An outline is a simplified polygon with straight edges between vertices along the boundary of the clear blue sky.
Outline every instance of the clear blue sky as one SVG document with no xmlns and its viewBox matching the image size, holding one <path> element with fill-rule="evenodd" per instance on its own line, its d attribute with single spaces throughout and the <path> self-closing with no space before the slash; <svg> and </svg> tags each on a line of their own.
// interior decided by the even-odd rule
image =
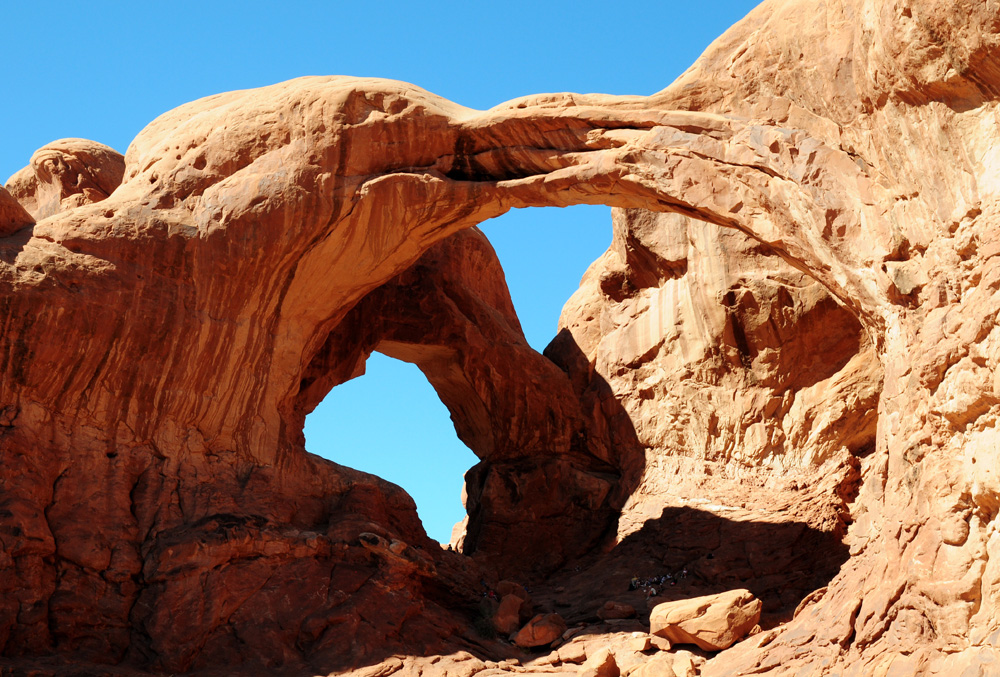
<svg viewBox="0 0 1000 677">
<path fill-rule="evenodd" d="M 189 100 L 224 91 L 267 85 L 302 75 L 336 74 L 385 77 L 411 82 L 467 106 L 483 109 L 525 94 L 560 91 L 650 94 L 668 85 L 719 35 L 756 5 L 758 0 L 675 1 L 617 3 L 578 1 L 438 2 L 200 2 L 8 2 L 0 10 L 4 31 L 3 103 L 0 107 L 0 180 L 26 165 L 33 150 L 57 138 L 82 136 L 125 151 L 132 138 L 154 117 Z M 459 498 L 463 474 L 477 459 L 457 440 L 447 412 L 416 367 L 375 355 L 369 363 L 368 374 L 334 390 L 306 422 L 307 449 L 345 464 L 375 473 L 404 487 L 414 497 L 430 537 L 445 541 L 463 513 Z M 610 211 L 600 206 L 516 211 L 483 225 L 505 268 L 514 301 L 530 344 L 540 350 L 554 334 L 559 313 L 586 268 L 610 243 Z"/>
</svg>

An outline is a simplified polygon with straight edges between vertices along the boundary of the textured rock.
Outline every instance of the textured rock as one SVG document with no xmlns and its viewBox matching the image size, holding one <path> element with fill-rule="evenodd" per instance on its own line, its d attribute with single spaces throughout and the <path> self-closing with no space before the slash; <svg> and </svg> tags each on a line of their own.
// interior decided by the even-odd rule
<svg viewBox="0 0 1000 677">
<path fill-rule="evenodd" d="M 580 642 L 568 642 L 558 648 L 557 655 L 559 660 L 564 663 L 576 664 L 580 664 L 586 661 L 587 656 L 584 643 Z"/>
<path fill-rule="evenodd" d="M 566 629 L 565 621 L 557 614 L 539 614 L 534 617 L 518 632 L 513 641 L 518 646 L 524 648 L 534 648 L 549 645 L 561 638 Z"/>
<path fill-rule="evenodd" d="M 735 590 L 716 595 L 660 604 L 653 608 L 650 618 L 650 633 L 667 638 L 672 644 L 695 644 L 704 650 L 715 651 L 725 649 L 749 634 L 760 620 L 762 603 L 746 590 Z"/>
<path fill-rule="evenodd" d="M 120 185 L 125 169 L 124 157 L 116 151 L 99 143 L 83 139 L 61 139 L 41 148 L 32 155 L 30 165 L 12 176 L 6 186 L 24 208 L 38 221 L 70 208 L 104 200 Z"/>
<path fill-rule="evenodd" d="M 774 607 L 766 631 L 710 659 L 702 674 L 958 674 L 995 665 L 1000 618 L 998 427 L 1000 416 L 1000 154 L 996 151 L 1000 32 L 996 3 L 965 0 L 768 0 L 717 41 L 676 83 L 652 97 L 541 95 L 474 112 L 401 82 L 312 77 L 194 102 L 162 116 L 137 136 L 124 159 L 92 141 L 64 140 L 39 151 L 0 197 L 0 655 L 29 669 L 60 660 L 169 672 L 221 669 L 329 671 L 513 670 L 467 653 L 504 658 L 508 649 L 472 631 L 482 581 L 521 575 L 559 583 L 582 620 L 596 612 L 605 583 L 688 571 L 655 595 L 720 591 L 738 581 Z M 468 523 L 461 554 L 442 551 L 425 537 L 409 497 L 395 486 L 305 454 L 301 423 L 329 389 L 358 374 L 374 349 L 419 364 L 451 410 L 459 434 L 482 460 L 467 476 Z M 524 344 L 493 256 L 472 226 L 514 207 L 599 203 L 615 206 L 613 246 L 591 269 L 564 311 L 559 335 L 542 358 Z M 536 602 L 557 600 L 532 583 Z"/>
<path fill-rule="evenodd" d="M 582 677 L 619 677 L 620 671 L 615 656 L 609 649 L 605 648 L 588 657 L 582 666 L 578 674 Z"/>
<path fill-rule="evenodd" d="M 493 622 L 497 632 L 503 635 L 510 635 L 518 631 L 522 626 L 522 609 L 525 605 L 525 601 L 521 598 L 512 594 L 507 594 L 501 600 L 499 606 L 493 618 Z"/>
<path fill-rule="evenodd" d="M 0 237 L 6 237 L 34 223 L 34 219 L 4 187 L 0 186 Z"/>
<path fill-rule="evenodd" d="M 674 657 L 666 653 L 660 653 L 655 655 L 629 674 L 635 677 L 677 677 L 673 669 Z"/>
<path fill-rule="evenodd" d="M 465 502 L 470 520 L 460 548 L 503 574 L 553 569 L 567 558 L 592 546 L 603 534 L 594 524 L 610 524 L 622 498 L 610 494 L 615 469 L 603 457 L 611 443 L 602 415 L 585 416 L 587 404 L 574 390 L 568 376 L 549 360 L 528 347 L 508 294 L 502 271 L 486 238 L 475 228 L 455 234 L 424 255 L 414 266 L 361 299 L 329 334 L 302 377 L 295 414 L 302 419 L 335 385 L 363 372 L 364 359 L 374 350 L 418 365 L 450 410 L 458 435 L 483 461 L 466 473 Z M 507 591 L 502 581 L 495 591 L 502 597 Z"/>
</svg>

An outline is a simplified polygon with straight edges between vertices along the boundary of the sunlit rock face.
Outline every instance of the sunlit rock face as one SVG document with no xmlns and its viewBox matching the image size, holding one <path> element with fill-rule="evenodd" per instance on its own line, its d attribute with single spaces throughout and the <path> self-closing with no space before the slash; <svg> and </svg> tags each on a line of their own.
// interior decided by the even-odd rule
<svg viewBox="0 0 1000 677">
<path fill-rule="evenodd" d="M 1000 85 L 1000 7 L 980 0 L 771 0 L 720 38 L 677 82 L 651 98 L 543 94 L 475 112 L 401 82 L 315 77 L 202 99 L 165 114 L 140 133 L 123 157 L 96 143 L 65 139 L 40 150 L 0 193 L 0 651 L 5 668 L 68 673 L 100 663 L 150 671 L 259 670 L 481 671 L 527 661 L 483 626 L 499 577 L 531 579 L 537 611 L 588 624 L 607 600 L 643 609 L 643 587 L 659 586 L 658 597 L 685 598 L 746 588 L 762 601 L 762 632 L 696 664 L 702 674 L 956 674 L 997 664 L 1000 365 L 1000 246 L 996 100 Z M 458 432 L 482 460 L 467 476 L 468 524 L 458 552 L 442 551 L 425 536 L 408 495 L 392 485 L 305 453 L 302 420 L 332 387 L 358 374 L 374 349 L 418 363 L 450 409 Z M 614 241 L 563 311 L 560 332 L 542 357 L 525 345 L 494 255 L 473 226 L 513 207 L 612 204 Z M 624 626 L 596 625 L 586 636 L 633 670 L 649 657 L 615 635 Z M 589 644 L 546 659 L 547 670 L 576 672 Z"/>
</svg>

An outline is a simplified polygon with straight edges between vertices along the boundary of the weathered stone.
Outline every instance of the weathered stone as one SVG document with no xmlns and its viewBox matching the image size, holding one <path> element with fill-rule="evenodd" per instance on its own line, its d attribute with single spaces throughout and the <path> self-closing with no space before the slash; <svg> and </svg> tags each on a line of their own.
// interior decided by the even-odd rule
<svg viewBox="0 0 1000 677">
<path fill-rule="evenodd" d="M 674 658 L 671 654 L 664 652 L 660 652 L 649 658 L 629 674 L 634 677 L 676 677 L 673 667 Z"/>
<path fill-rule="evenodd" d="M 605 648 L 599 650 L 587 658 L 578 673 L 580 677 L 619 677 L 620 671 L 614 655 L 609 649 Z"/>
<path fill-rule="evenodd" d="M 0 237 L 6 237 L 32 224 L 36 221 L 3 186 L 0 186 Z"/>
<path fill-rule="evenodd" d="M 557 651 L 559 660 L 564 663 L 577 664 L 583 663 L 587 658 L 586 647 L 584 642 L 580 641 L 572 641 L 566 643 L 559 647 Z"/>
<path fill-rule="evenodd" d="M 532 648 L 550 645 L 560 639 L 566 628 L 565 622 L 559 614 L 539 614 L 534 617 L 518 632 L 513 641 L 518 646 L 525 648 Z"/>
<path fill-rule="evenodd" d="M 504 597 L 508 595 L 513 595 L 524 601 L 529 608 L 531 604 L 531 597 L 523 585 L 512 581 L 502 580 L 495 587 L 496 592 L 500 597 Z"/>
<path fill-rule="evenodd" d="M 40 220 L 74 207 L 99 202 L 105 199 L 121 184 L 125 169 L 124 157 L 115 150 L 96 142 L 83 139 L 61 139 L 45 146 L 34 153 L 31 159 L 31 164 L 11 177 L 6 187 L 35 220 Z"/>
<path fill-rule="evenodd" d="M 651 647 L 660 651 L 670 651 L 672 647 L 672 643 L 667 638 L 654 635 L 650 636 Z"/>
<path fill-rule="evenodd" d="M 493 617 L 493 622 L 497 632 L 503 635 L 510 635 L 518 631 L 522 626 L 521 614 L 522 609 L 525 605 L 525 600 L 514 594 L 506 594 L 501 600 L 498 608 Z"/>
<path fill-rule="evenodd" d="M 659 604 L 652 611 L 650 619 L 650 633 L 666 638 L 674 644 L 695 644 L 705 650 L 715 651 L 724 649 L 748 635 L 760 620 L 762 603 L 746 590 L 735 590 L 715 595 Z"/>
</svg>

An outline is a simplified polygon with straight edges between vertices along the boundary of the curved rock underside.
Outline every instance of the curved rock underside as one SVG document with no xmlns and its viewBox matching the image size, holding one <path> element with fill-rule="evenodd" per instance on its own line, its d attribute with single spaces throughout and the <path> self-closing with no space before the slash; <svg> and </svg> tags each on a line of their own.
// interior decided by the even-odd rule
<svg viewBox="0 0 1000 677">
<path fill-rule="evenodd" d="M 138 135 L 124 158 L 98 143 L 66 139 L 40 150 L 0 193 L 0 663 L 9 674 L 260 673 L 576 672 L 583 637 L 594 659 L 652 675 L 690 668 L 704 675 L 993 674 L 1000 658 L 1000 428 L 1000 153 L 996 146 L 1000 84 L 1000 6 L 991 0 L 768 0 L 723 36 L 674 84 L 652 97 L 542 95 L 475 112 L 401 82 L 313 77 L 197 101 L 163 115 Z M 467 521 L 449 552 L 426 538 L 409 496 L 389 483 L 305 453 L 303 419 L 334 386 L 359 375 L 373 350 L 418 364 L 449 408 L 459 435 L 481 460 L 466 476 Z M 526 346 L 495 255 L 475 225 L 513 207 L 601 203 L 614 206 L 613 245 L 587 272 L 544 356 Z M 650 602 L 747 588 L 763 601 L 762 632 L 717 653 L 679 654 L 672 667 L 623 639 L 649 619 L 646 596 L 628 582 L 666 571 L 685 573 Z M 491 636 L 489 589 L 503 577 L 530 583 L 535 611 L 559 613 L 582 634 L 558 650 L 521 651 Z M 640 609 L 637 620 L 607 620 L 628 604 Z"/>
</svg>

